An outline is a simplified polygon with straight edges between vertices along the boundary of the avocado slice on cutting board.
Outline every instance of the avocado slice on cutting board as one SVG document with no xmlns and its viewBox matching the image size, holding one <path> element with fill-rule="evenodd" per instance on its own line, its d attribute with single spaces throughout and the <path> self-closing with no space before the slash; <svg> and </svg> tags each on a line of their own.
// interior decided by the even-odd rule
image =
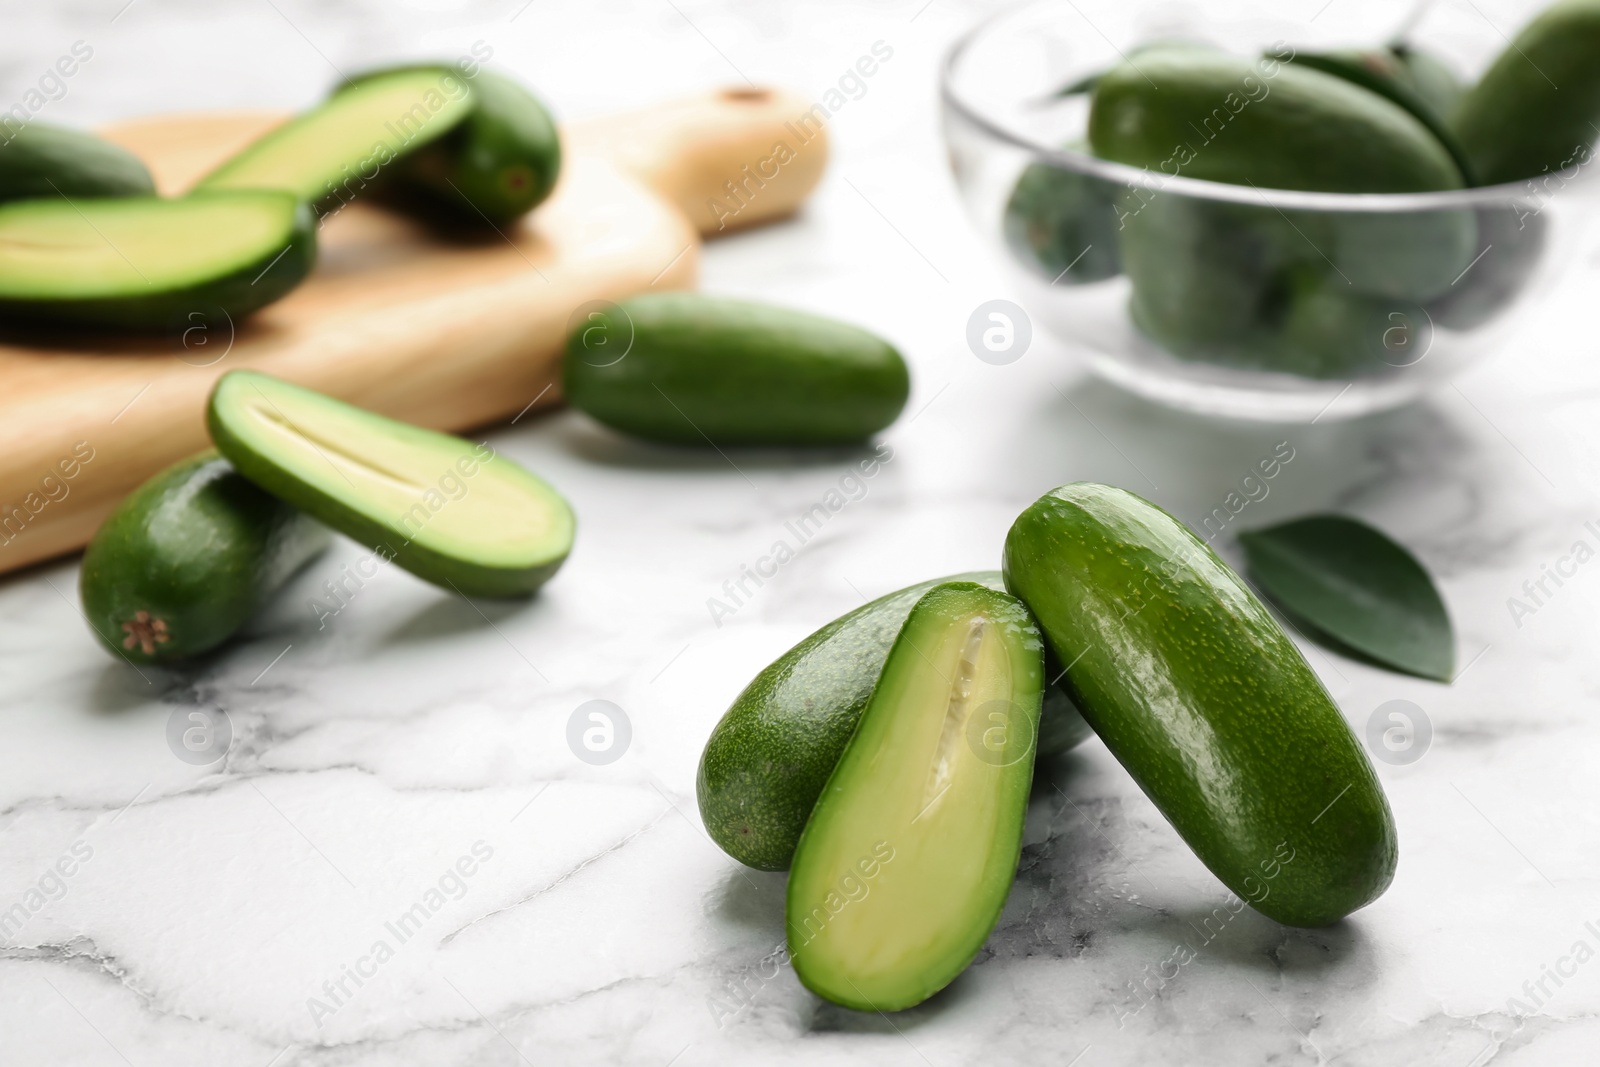
<svg viewBox="0 0 1600 1067">
<path fill-rule="evenodd" d="M 310 273 L 316 258 L 315 227 L 310 209 L 288 194 L 268 191 L 233 191 L 190 195 L 182 199 L 138 198 L 70 201 L 64 198 L 20 201 L 0 206 L 0 317 L 151 331 L 185 325 L 186 314 L 220 308 L 235 320 L 281 297 Z"/>
<path fill-rule="evenodd" d="M 238 470 L 257 484 L 421 578 L 466 595 L 506 597 L 533 592 L 557 571 L 571 550 L 576 524 L 570 505 L 549 484 L 488 446 L 391 419 L 255 371 L 232 371 L 219 379 L 208 404 L 207 419 L 213 442 Z"/>
<path fill-rule="evenodd" d="M 212 450 L 179 462 L 154 476 L 123 500 L 97 531 L 84 553 L 80 574 L 80 594 L 85 616 L 94 632 L 111 651 L 139 665 L 177 660 L 214 649 L 238 631 L 287 579 L 327 547 L 331 538 L 324 527 L 250 482 Z"/>
<path fill-rule="evenodd" d="M 1371 763 L 1334 702 L 1293 642 L 1243 581 L 1188 529 L 1158 507 L 1120 488 L 1077 482 L 1054 489 L 1024 511 L 1007 534 L 1003 568 L 1008 589 L 1026 603 L 1056 656 L 1068 665 L 1065 678 L 1085 719 L 1206 866 L 1232 891 L 1277 922 L 1302 927 L 1326 926 L 1376 899 L 1391 882 L 1398 857 L 1394 820 Z"/>
<path fill-rule="evenodd" d="M 787 870 L 806 821 L 852 734 L 880 676 L 890 651 L 913 606 L 935 586 L 956 582 L 976 583 L 1001 592 L 1005 587 L 999 571 L 969 572 L 915 584 L 867 603 L 821 627 L 762 670 L 736 698 L 712 732 L 701 757 L 697 777 L 698 806 L 708 834 L 729 856 L 753 868 Z M 1059 685 L 1047 688 L 1039 723 L 1039 755 L 1055 756 L 1084 741 L 1091 732 Z M 1047 666 L 1051 679 L 1061 675 L 1060 665 Z"/>
<path fill-rule="evenodd" d="M 917 1005 L 944 987 L 972 961 L 994 927 L 1014 882 L 1033 768 L 1036 727 L 1044 684 L 1043 643 L 1030 613 L 1016 599 L 972 582 L 939 585 L 919 599 L 899 633 L 859 724 L 812 813 L 796 850 L 786 896 L 787 941 L 795 972 L 805 986 L 830 1001 L 862 1011 L 894 1011 Z"/>
<path fill-rule="evenodd" d="M 351 199 L 377 181 L 384 167 L 446 134 L 472 113 L 472 95 L 456 73 L 446 68 L 410 68 L 375 76 L 335 94 L 322 104 L 269 131 L 201 179 L 195 189 L 277 189 L 322 207 Z"/>
<path fill-rule="evenodd" d="M 125 149 L 82 131 L 31 121 L 0 143 L 0 202 L 40 198 L 152 197 L 157 193 L 151 176 L 141 159 Z"/>
</svg>

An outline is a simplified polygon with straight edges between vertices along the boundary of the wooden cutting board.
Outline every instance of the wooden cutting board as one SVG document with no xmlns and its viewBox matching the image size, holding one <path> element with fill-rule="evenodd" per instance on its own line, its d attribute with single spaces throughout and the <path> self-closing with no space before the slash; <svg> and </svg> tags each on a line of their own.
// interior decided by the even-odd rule
<svg viewBox="0 0 1600 1067">
<path fill-rule="evenodd" d="M 792 213 L 819 180 L 828 154 L 823 131 L 792 125 L 808 108 L 799 97 L 767 89 L 737 88 L 565 127 L 563 174 L 553 196 L 517 225 L 481 239 L 447 238 L 403 217 L 357 202 L 326 218 L 319 232 L 319 266 L 301 288 L 242 323 L 196 319 L 157 337 L 52 336 L 0 343 L 0 573 L 79 549 L 125 493 L 168 464 L 209 446 L 204 424 L 205 399 L 218 375 L 243 366 L 261 370 L 413 423 L 459 432 L 558 401 L 558 360 L 571 317 L 585 303 L 695 284 L 700 238 Z M 163 193 L 176 193 L 284 117 L 282 113 L 233 112 L 159 117 L 101 131 L 145 159 Z"/>
</svg>

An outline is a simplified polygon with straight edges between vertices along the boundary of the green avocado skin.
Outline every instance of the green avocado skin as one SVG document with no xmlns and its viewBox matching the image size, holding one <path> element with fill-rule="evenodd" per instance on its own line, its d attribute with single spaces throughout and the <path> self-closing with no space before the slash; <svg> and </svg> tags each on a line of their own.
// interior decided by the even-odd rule
<svg viewBox="0 0 1600 1067">
<path fill-rule="evenodd" d="M 591 313 L 569 336 L 563 368 L 563 386 L 568 402 L 612 429 L 649 441 L 700 446 L 816 446 L 861 444 L 900 415 L 910 391 L 909 371 L 901 354 L 880 337 L 858 327 L 795 310 L 692 293 L 661 293 L 636 297 Z"/>
<path fill-rule="evenodd" d="M 1393 102 L 1341 78 L 1300 65 L 1250 59 L 1208 49 L 1159 49 L 1108 70 L 1095 85 L 1089 120 L 1089 138 L 1096 155 L 1168 176 L 1181 176 L 1263 188 L 1336 192 L 1410 192 L 1460 188 L 1464 179 L 1447 150 L 1417 118 Z"/>
<path fill-rule="evenodd" d="M 177 660 L 211 650 L 232 636 L 291 575 L 328 547 L 328 530 L 250 483 L 212 450 L 179 462 L 156 475 L 127 497 L 97 531 L 84 554 L 80 575 L 80 594 L 85 614 L 97 636 L 113 653 L 139 664 Z"/>
<path fill-rule="evenodd" d="M 1065 680 L 1085 719 L 1209 869 L 1235 893 L 1277 922 L 1305 928 L 1328 925 L 1377 898 L 1391 882 L 1397 859 L 1397 837 L 1389 807 L 1370 763 L 1340 712 L 1298 650 L 1243 582 L 1196 536 L 1156 506 L 1124 490 L 1090 482 L 1058 487 L 1025 510 L 1008 533 L 1004 556 L 1005 585 L 1030 607 L 1057 658 L 1069 664 Z"/>
<path fill-rule="evenodd" d="M 156 192 L 150 173 L 138 157 L 120 147 L 85 132 L 33 122 L 0 141 L 0 202 L 38 198 L 83 198 L 155 196 Z"/>
<path fill-rule="evenodd" d="M 1551 5 L 1525 26 L 1480 78 L 1463 96 L 1449 119 L 1452 128 L 1467 154 L 1479 183 L 1489 185 L 1518 181 L 1588 161 L 1600 121 L 1600 0 L 1567 0 Z"/>
<path fill-rule="evenodd" d="M 711 733 L 699 765 L 696 788 L 702 820 L 711 838 L 737 861 L 761 870 L 787 870 L 810 813 L 842 754 L 871 695 L 898 634 L 917 601 L 933 587 L 949 582 L 973 582 L 1001 592 L 1004 588 L 999 571 L 978 571 L 925 581 L 872 601 L 817 630 L 759 673 L 739 695 Z M 1038 751 L 1041 757 L 1063 752 L 1087 738 L 1089 729 L 1060 689 L 1047 687 L 1039 728 Z M 1047 677 L 1056 678 L 1061 670 L 1047 663 Z"/>
<path fill-rule="evenodd" d="M 472 107 L 464 119 L 444 135 L 388 164 L 382 191 L 387 199 L 452 224 L 501 226 L 514 221 L 547 198 L 557 182 L 562 156 L 556 124 L 540 100 L 515 80 L 485 69 L 465 81 L 472 95 Z M 362 78 L 409 69 L 438 69 L 442 76 L 463 77 L 451 67 L 397 67 L 369 73 Z"/>
<path fill-rule="evenodd" d="M 315 217 L 310 206 L 300 202 L 294 209 L 293 222 L 283 245 L 244 267 L 221 276 L 186 285 L 134 290 L 123 296 L 88 298 L 0 298 L 0 318 L 95 329 L 152 332 L 167 330 L 181 333 L 196 323 L 208 329 L 223 328 L 214 315 L 219 309 L 235 326 L 250 313 L 281 298 L 300 283 L 314 268 L 317 254 Z M 227 192 L 194 196 L 280 196 L 289 201 L 291 195 L 254 191 L 242 194 Z M 32 205 L 18 202 L 0 210 L 25 212 Z M 152 204 L 173 203 L 152 198 Z"/>
<path fill-rule="evenodd" d="M 1470 185 L 1472 165 L 1445 120 L 1462 91 L 1449 69 L 1431 55 L 1414 51 L 1400 53 L 1386 47 L 1365 50 L 1341 50 L 1322 53 L 1299 53 L 1292 57 L 1293 62 L 1339 77 L 1388 99 L 1416 117 L 1445 147 Z"/>
<path fill-rule="evenodd" d="M 1120 187 L 1096 177 L 1035 162 L 1024 169 L 1006 204 L 1002 220 L 1002 235 L 1017 261 L 1051 284 L 1087 284 L 1117 276 L 1121 271 L 1118 238 L 1119 225 L 1117 204 Z"/>
</svg>

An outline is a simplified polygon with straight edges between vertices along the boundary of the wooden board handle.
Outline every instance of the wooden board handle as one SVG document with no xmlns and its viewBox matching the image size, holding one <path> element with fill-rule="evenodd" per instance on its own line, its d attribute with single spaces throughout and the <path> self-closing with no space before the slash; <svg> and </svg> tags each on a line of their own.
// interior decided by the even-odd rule
<svg viewBox="0 0 1600 1067">
<path fill-rule="evenodd" d="M 795 211 L 820 180 L 828 159 L 828 139 L 823 119 L 801 97 L 770 87 L 733 87 L 637 111 L 585 122 L 575 127 L 569 139 L 571 150 L 607 157 L 649 185 L 684 212 L 702 235 L 711 236 L 782 217 Z"/>
</svg>

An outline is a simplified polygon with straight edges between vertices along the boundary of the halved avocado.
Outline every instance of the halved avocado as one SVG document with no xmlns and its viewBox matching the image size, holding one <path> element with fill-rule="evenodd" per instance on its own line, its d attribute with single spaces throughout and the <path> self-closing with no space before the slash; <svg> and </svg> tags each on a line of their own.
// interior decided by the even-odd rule
<svg viewBox="0 0 1600 1067">
<path fill-rule="evenodd" d="M 325 103 L 271 130 L 200 180 L 196 189 L 277 189 L 293 193 L 300 199 L 323 205 L 352 198 L 377 179 L 383 167 L 449 132 L 472 112 L 472 96 L 457 75 L 445 68 L 416 68 L 375 76 L 329 98 Z"/>
<path fill-rule="evenodd" d="M 141 160 L 131 152 L 100 138 L 78 130 L 32 122 L 0 142 L 0 201 L 61 197 L 76 198 L 154 196 L 156 192 L 151 175 Z"/>
<path fill-rule="evenodd" d="M 856 731 L 822 793 L 796 849 L 787 894 L 787 935 L 791 961 L 803 985 L 830 1001 L 859 1010 L 891 1011 L 915 1006 L 947 985 L 972 961 L 996 923 L 1014 881 L 1033 766 L 1043 683 L 1043 638 L 1021 601 L 974 583 L 950 583 L 933 588 L 916 604 L 901 631 Z"/>
<path fill-rule="evenodd" d="M 255 371 L 233 371 L 221 377 L 211 396 L 207 418 L 212 439 L 223 455 L 251 481 L 427 581 L 468 595 L 513 596 L 534 591 L 556 572 L 571 549 L 576 523 L 570 506 L 551 486 L 488 446 L 394 420 Z"/>
<path fill-rule="evenodd" d="M 0 317 L 130 329 L 162 329 L 182 321 L 186 313 L 221 308 L 234 320 L 281 297 L 309 273 L 315 261 L 314 222 L 309 208 L 284 192 L 236 192 L 201 193 L 180 199 L 140 198 L 71 201 L 64 198 L 20 201 L 0 206 Z"/>
</svg>

